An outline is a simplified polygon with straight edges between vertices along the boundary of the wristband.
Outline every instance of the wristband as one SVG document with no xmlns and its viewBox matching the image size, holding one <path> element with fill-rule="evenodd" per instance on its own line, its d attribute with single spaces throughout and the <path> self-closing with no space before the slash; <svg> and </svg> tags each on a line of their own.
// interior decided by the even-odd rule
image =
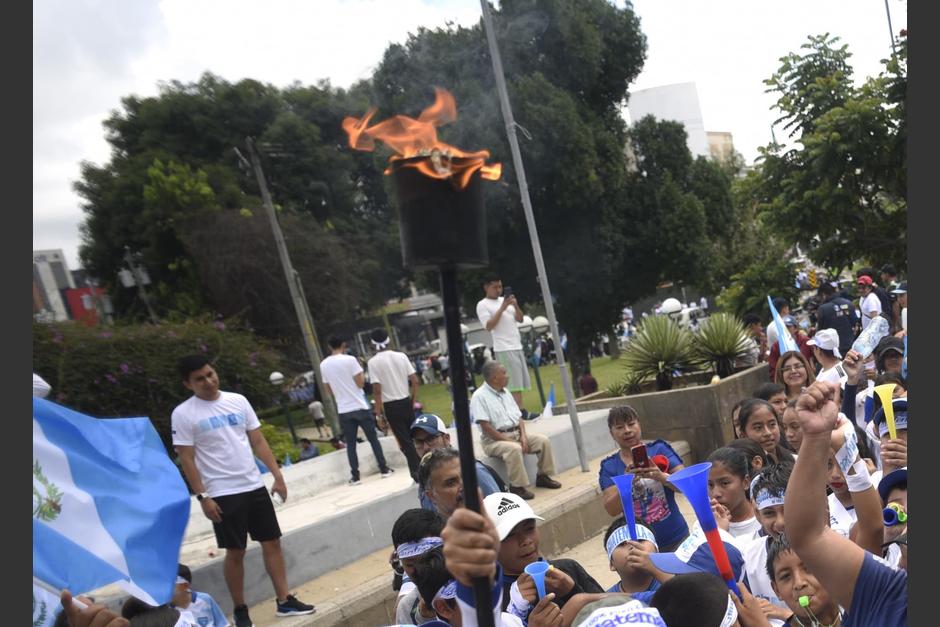
<svg viewBox="0 0 940 627">
<path fill-rule="evenodd" d="M 855 470 L 855 474 L 845 474 L 846 483 L 850 492 L 862 492 L 874 486 L 873 485 L 866 463 L 863 459 L 854 463 L 851 468 Z"/>
</svg>

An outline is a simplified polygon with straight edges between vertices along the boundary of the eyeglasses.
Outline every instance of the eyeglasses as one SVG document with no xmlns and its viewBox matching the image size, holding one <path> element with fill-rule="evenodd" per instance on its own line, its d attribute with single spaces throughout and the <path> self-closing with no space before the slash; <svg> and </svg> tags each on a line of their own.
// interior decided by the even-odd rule
<svg viewBox="0 0 940 627">
<path fill-rule="evenodd" d="M 424 438 L 412 438 L 415 445 L 425 445 L 434 441 L 440 438 L 443 434 L 439 433 L 436 435 Z"/>
<path fill-rule="evenodd" d="M 795 372 L 805 370 L 805 366 L 799 363 L 794 365 L 786 366 L 781 368 L 781 372 Z"/>
<path fill-rule="evenodd" d="M 397 555 L 397 553 L 393 553 L 390 559 L 389 558 L 389 563 L 392 568 L 394 572 L 400 575 L 404 573 L 404 570 L 400 560 Z"/>
</svg>

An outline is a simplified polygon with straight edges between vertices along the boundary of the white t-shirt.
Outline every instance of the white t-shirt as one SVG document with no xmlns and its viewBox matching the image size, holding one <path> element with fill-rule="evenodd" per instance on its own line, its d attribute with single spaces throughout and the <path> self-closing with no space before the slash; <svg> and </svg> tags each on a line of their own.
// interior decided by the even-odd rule
<svg viewBox="0 0 940 627">
<path fill-rule="evenodd" d="M 850 531 L 852 526 L 857 520 L 857 514 L 854 508 L 846 509 L 839 500 L 835 494 L 830 494 L 828 498 L 829 510 L 829 522 L 830 528 L 847 538 L 849 538 Z"/>
<path fill-rule="evenodd" d="M 236 393 L 221 391 L 219 398 L 213 401 L 206 401 L 194 396 L 177 406 L 172 412 L 171 419 L 173 445 L 195 446 L 195 463 L 206 490 L 211 497 L 247 492 L 264 486 L 248 437 L 247 432 L 260 428 L 261 424 L 250 404 L 244 396 Z"/>
<path fill-rule="evenodd" d="M 831 367 L 822 369 L 816 376 L 816 381 L 826 381 L 840 385 L 840 387 L 844 386 L 848 376 L 845 372 L 840 362 Z"/>
<path fill-rule="evenodd" d="M 496 352 L 522 349 L 521 335 L 518 330 L 515 318 L 515 307 L 510 305 L 502 313 L 497 324 L 492 328 L 493 350 Z M 503 302 L 503 296 L 495 299 L 483 298 L 477 304 L 476 310 L 479 321 L 485 327 L 488 321 L 496 314 Z"/>
<path fill-rule="evenodd" d="M 729 531 L 730 534 L 744 543 L 751 541 L 757 538 L 761 525 L 754 516 L 744 521 L 738 522 L 730 522 Z"/>
<path fill-rule="evenodd" d="M 768 537 L 759 537 L 742 549 L 745 564 L 744 565 L 750 591 L 755 597 L 765 599 L 773 604 L 786 609 L 787 605 L 779 599 L 773 589 L 766 569 Z M 770 623 L 776 627 L 783 626 L 783 620 L 769 619 Z"/>
<path fill-rule="evenodd" d="M 357 385 L 354 377 L 363 371 L 358 359 L 350 355 L 331 355 L 321 362 L 321 374 L 324 382 L 329 384 L 337 403 L 337 411 L 342 414 L 360 410 L 368 410 L 369 406 L 362 388 Z"/>
<path fill-rule="evenodd" d="M 384 350 L 369 358 L 368 365 L 371 383 L 377 383 L 381 385 L 382 402 L 390 402 L 403 399 L 410 396 L 409 383 L 409 376 L 416 372 L 411 360 L 403 353 L 390 350 Z"/>
<path fill-rule="evenodd" d="M 873 292 L 870 292 L 865 298 L 860 301 L 860 307 L 862 322 L 862 329 L 864 330 L 872 320 L 872 314 L 877 315 L 882 313 L 881 303 L 877 295 Z"/>
</svg>

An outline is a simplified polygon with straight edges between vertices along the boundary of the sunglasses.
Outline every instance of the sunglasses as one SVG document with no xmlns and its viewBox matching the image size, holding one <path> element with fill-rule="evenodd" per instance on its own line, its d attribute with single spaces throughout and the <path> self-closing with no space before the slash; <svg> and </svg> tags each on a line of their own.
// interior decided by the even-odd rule
<svg viewBox="0 0 940 627">
<path fill-rule="evenodd" d="M 400 575 L 404 573 L 404 570 L 400 560 L 397 555 L 397 553 L 393 553 L 389 561 L 391 567 L 395 573 Z"/>
</svg>

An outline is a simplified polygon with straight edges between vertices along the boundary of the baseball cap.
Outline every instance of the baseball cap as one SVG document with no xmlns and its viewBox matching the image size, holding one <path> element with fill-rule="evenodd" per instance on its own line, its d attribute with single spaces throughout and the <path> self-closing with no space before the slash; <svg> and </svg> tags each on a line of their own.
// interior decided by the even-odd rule
<svg viewBox="0 0 940 627">
<path fill-rule="evenodd" d="M 710 549 L 704 532 L 697 521 L 690 535 L 679 546 L 674 553 L 651 553 L 649 557 L 656 568 L 671 574 L 679 574 L 699 572 L 705 572 L 721 577 Z M 726 552 L 736 581 L 740 579 L 743 573 L 744 559 L 740 550 L 733 544 L 732 536 L 727 532 L 719 528 L 719 533 L 724 544 Z"/>
<path fill-rule="evenodd" d="M 495 492 L 485 497 L 483 502 L 487 513 L 493 521 L 501 541 L 505 539 L 512 531 L 515 526 L 521 522 L 531 519 L 540 520 L 545 520 L 536 514 L 529 504 L 520 496 L 507 492 Z"/>
<path fill-rule="evenodd" d="M 888 496 L 892 489 L 901 484 L 907 484 L 907 467 L 903 467 L 895 470 L 882 478 L 878 485 L 878 491 L 883 504 L 887 505 Z"/>
<path fill-rule="evenodd" d="M 869 286 L 873 285 L 872 278 L 866 275 L 861 275 L 863 276 L 858 277 L 857 282 L 858 285 L 865 285 Z"/>
<path fill-rule="evenodd" d="M 889 351 L 894 350 L 903 356 L 904 350 L 904 344 L 903 339 L 892 336 L 886 336 L 880 340 L 876 347 L 875 352 L 877 358 L 879 358 Z"/>
<path fill-rule="evenodd" d="M 818 330 L 813 337 L 807 341 L 807 344 L 817 346 L 821 349 L 833 351 L 833 355 L 837 358 L 842 358 L 839 348 L 839 339 L 838 332 L 834 329 L 829 328 Z"/>
<path fill-rule="evenodd" d="M 798 324 L 796 320 L 793 316 L 789 315 L 786 315 L 781 318 L 786 326 L 798 326 Z"/>
<path fill-rule="evenodd" d="M 432 436 L 436 436 L 447 432 L 447 427 L 441 418 L 434 414 L 425 413 L 421 415 L 412 422 L 410 429 L 411 432 L 419 428 Z"/>
<path fill-rule="evenodd" d="M 895 289 L 891 290 L 891 293 L 896 294 L 906 294 L 908 290 L 908 285 L 907 281 L 902 281 Z"/>
<path fill-rule="evenodd" d="M 908 430 L 908 400 L 904 398 L 893 399 L 892 403 L 896 430 Z M 872 415 L 872 419 L 878 430 L 879 436 L 886 436 L 889 432 L 883 407 L 878 407 Z"/>
</svg>

